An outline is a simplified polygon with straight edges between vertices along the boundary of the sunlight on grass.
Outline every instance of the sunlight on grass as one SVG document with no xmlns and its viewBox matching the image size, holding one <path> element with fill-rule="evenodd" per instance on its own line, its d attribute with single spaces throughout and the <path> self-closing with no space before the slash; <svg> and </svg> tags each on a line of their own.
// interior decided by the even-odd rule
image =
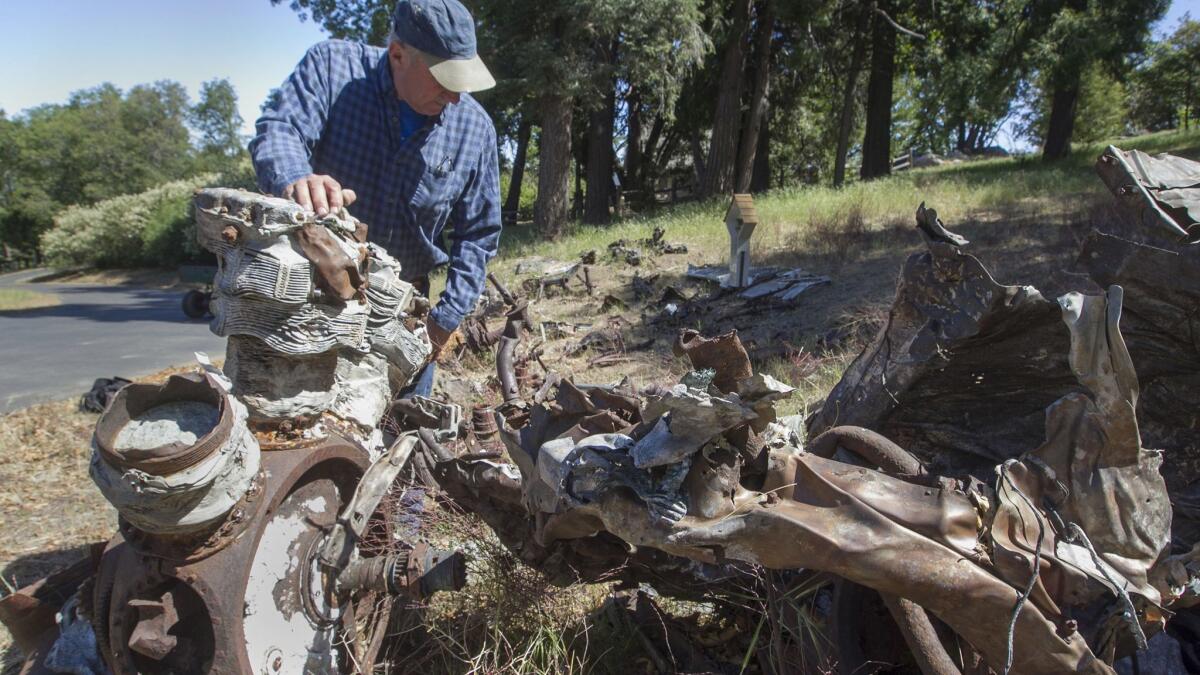
<svg viewBox="0 0 1200 675">
<path fill-rule="evenodd" d="M 1155 133 L 1076 147 L 1070 159 L 1046 165 L 1036 156 L 988 159 L 903 172 L 874 182 L 855 181 L 839 189 L 826 186 L 795 186 L 779 188 L 754 197 L 761 221 L 755 236 L 757 248 L 791 247 L 816 225 L 841 223 L 852 217 L 861 218 L 869 230 L 883 229 L 898 224 L 910 225 L 917 206 L 924 200 L 949 224 L 970 218 L 1009 217 L 1036 212 L 1048 216 L 1066 216 L 1085 213 L 1094 203 L 1111 198 L 1091 167 L 1108 143 L 1126 149 L 1140 149 L 1153 154 L 1164 152 L 1192 157 L 1200 157 L 1200 130 Z M 667 240 L 685 243 L 693 254 L 722 255 L 729 242 L 723 220 L 727 199 L 670 206 L 649 214 L 634 215 L 604 227 L 571 223 L 556 241 L 543 241 L 530 223 L 506 229 L 502 238 L 497 269 L 508 270 L 514 260 L 530 256 L 542 256 L 565 261 L 576 260 L 583 251 L 594 249 L 603 256 L 608 245 L 619 239 L 636 240 L 648 237 L 656 226 L 665 228 Z"/>
<path fill-rule="evenodd" d="M 0 290 L 0 312 L 22 311 L 47 307 L 58 305 L 60 301 L 57 295 L 17 289 L 5 288 Z"/>
</svg>

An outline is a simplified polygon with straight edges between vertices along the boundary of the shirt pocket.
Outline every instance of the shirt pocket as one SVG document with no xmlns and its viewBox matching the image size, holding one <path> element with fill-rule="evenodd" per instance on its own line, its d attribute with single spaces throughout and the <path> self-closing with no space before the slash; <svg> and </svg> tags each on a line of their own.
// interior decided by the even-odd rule
<svg viewBox="0 0 1200 675">
<path fill-rule="evenodd" d="M 419 226 L 434 237 L 445 225 L 453 205 L 461 191 L 461 180 L 454 164 L 453 157 L 447 154 L 438 157 L 436 161 L 428 163 L 414 191 L 410 206 Z"/>
</svg>

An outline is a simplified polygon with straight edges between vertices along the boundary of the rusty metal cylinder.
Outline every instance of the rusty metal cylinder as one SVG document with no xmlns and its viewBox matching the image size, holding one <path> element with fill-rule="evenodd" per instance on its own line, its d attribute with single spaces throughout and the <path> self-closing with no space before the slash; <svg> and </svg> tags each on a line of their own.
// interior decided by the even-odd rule
<svg viewBox="0 0 1200 675">
<path fill-rule="evenodd" d="M 472 413 L 472 431 L 476 440 L 483 442 L 489 441 L 497 437 L 498 429 L 494 418 L 495 410 L 490 406 L 480 404 L 474 407 Z"/>
<path fill-rule="evenodd" d="M 396 595 L 404 593 L 418 599 L 424 599 L 439 591 L 459 591 L 466 583 L 465 557 L 460 552 L 431 549 L 421 544 L 412 550 L 401 554 L 357 559 L 337 576 L 338 593 L 350 593 L 362 590 L 370 590 Z"/>
<path fill-rule="evenodd" d="M 153 534 L 183 534 L 199 531 L 223 519 L 247 492 L 259 470 L 261 449 L 246 425 L 247 410 L 210 375 L 171 376 L 164 384 L 131 384 L 120 391 L 98 422 L 94 436 L 90 474 L 95 484 L 123 518 L 139 530 Z"/>
</svg>

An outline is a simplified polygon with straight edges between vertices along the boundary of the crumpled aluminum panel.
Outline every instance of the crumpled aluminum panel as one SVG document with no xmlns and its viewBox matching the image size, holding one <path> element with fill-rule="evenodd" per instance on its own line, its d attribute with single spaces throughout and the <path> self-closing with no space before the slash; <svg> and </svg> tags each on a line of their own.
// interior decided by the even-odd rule
<svg viewBox="0 0 1200 675">
<path fill-rule="evenodd" d="M 1128 592 L 1130 606 L 1147 612 L 1145 621 L 1152 625 L 1163 595 L 1150 581 L 1150 572 L 1168 549 L 1172 509 L 1160 469 L 1162 453 L 1141 447 L 1135 411 L 1139 383 L 1119 328 L 1123 290 L 1114 285 L 1104 297 L 1072 293 L 1060 298 L 1063 317 L 1071 332 L 1070 363 L 1085 391 L 1067 394 L 1047 409 L 1045 441 L 1040 447 L 997 468 L 998 507 L 991 529 L 996 570 L 1017 588 L 1028 583 L 1039 541 L 1043 564 L 1030 599 L 1049 617 L 1072 617 L 1086 613 L 1089 603 L 1099 598 L 1119 596 L 1118 607 L 1123 611 Z M 1124 624 L 1096 626 L 1090 640 L 1097 652 L 1111 660 L 1119 642 L 1130 637 Z"/>
<path fill-rule="evenodd" d="M 577 439 L 565 434 L 538 447 L 536 471 L 522 470 L 526 503 L 548 505 L 540 495 L 547 488 L 560 499 L 542 520 L 538 541 L 544 544 L 608 532 L 636 546 L 649 546 L 710 565 L 734 559 L 778 569 L 805 568 L 832 572 L 885 593 L 911 599 L 944 620 L 997 666 L 1004 664 L 1015 593 L 1029 578 L 1030 562 L 1020 563 L 1023 548 L 1013 544 L 1005 512 L 1013 501 L 1001 494 L 996 524 L 990 522 L 994 493 L 955 481 L 915 481 L 804 453 L 787 427 L 769 423 L 764 441 L 769 455 L 767 478 L 758 491 L 721 478 L 706 449 L 724 445 L 722 424 L 714 427 L 705 451 L 675 465 L 642 471 L 622 462 L 639 439 L 623 434 L 605 434 Z M 1104 302 L 1067 297 L 1058 313 L 1073 337 L 1070 361 L 1082 394 L 1068 391 L 1059 407 L 1086 400 L 1081 420 L 1057 419 L 1052 405 L 1045 432 L 1044 465 L 1069 462 L 1060 472 L 1070 493 L 1060 505 L 1058 516 L 1081 527 L 1104 557 L 1106 570 L 1118 569 L 1116 586 L 1143 592 L 1151 607 L 1158 597 L 1144 574 L 1165 549 L 1169 514 L 1154 453 L 1141 449 L 1132 418 L 1131 365 L 1115 331 L 1117 311 Z M 1088 569 L 1069 551 L 1059 558 L 1056 536 L 1050 534 L 1041 558 L 1043 586 L 1019 606 L 1013 636 L 1017 646 L 1012 673 L 1111 672 L 1104 659 L 1112 659 L 1123 624 L 1083 624 L 1080 639 L 1060 630 L 1067 605 L 1081 620 L 1097 600 L 1119 608 L 1119 602 L 1099 568 Z M 705 497 L 704 508 L 676 518 L 663 517 L 664 485 L 652 483 L 663 469 L 689 472 L 677 490 L 686 505 Z M 1052 531 L 1057 523 L 1037 506 L 1021 516 L 1026 526 Z M 1070 447 L 1100 436 L 1109 444 L 1058 458 L 1050 450 Z M 783 393 L 768 382 L 748 381 L 744 389 L 768 392 L 774 401 Z M 1115 493 L 1131 495 L 1129 503 L 1097 505 Z M 1084 486 L 1098 481 L 1114 487 L 1091 494 Z M 1110 291 L 1111 306 L 1119 309 L 1119 290 Z M 1099 435 L 1087 429 L 1092 423 L 1104 426 Z M 1104 645 L 1103 659 L 1088 646 Z M 1086 593 L 1062 595 L 1073 588 Z"/>
<path fill-rule="evenodd" d="M 1125 151 L 1110 145 L 1097 163 L 1097 171 L 1122 206 L 1141 224 L 1163 228 L 1164 233 L 1172 233 L 1178 239 L 1193 244 L 1200 243 L 1200 163 L 1186 158 L 1164 154 L 1153 156 L 1138 150 Z"/>
</svg>

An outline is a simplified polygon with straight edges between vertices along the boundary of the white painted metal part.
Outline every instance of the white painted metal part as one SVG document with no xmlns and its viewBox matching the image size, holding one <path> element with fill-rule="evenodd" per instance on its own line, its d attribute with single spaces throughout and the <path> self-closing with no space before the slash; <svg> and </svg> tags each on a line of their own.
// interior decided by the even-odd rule
<svg viewBox="0 0 1200 675">
<path fill-rule="evenodd" d="M 336 646 L 337 622 L 321 625 L 305 611 L 302 578 L 310 574 L 308 548 L 314 536 L 320 534 L 313 521 L 331 523 L 337 511 L 336 490 L 329 481 L 319 480 L 303 485 L 287 497 L 263 530 L 247 581 L 243 620 L 243 631 L 249 663 L 264 675 L 291 674 L 318 674 L 340 672 L 340 656 Z M 319 594 L 309 597 L 319 600 Z"/>
</svg>

